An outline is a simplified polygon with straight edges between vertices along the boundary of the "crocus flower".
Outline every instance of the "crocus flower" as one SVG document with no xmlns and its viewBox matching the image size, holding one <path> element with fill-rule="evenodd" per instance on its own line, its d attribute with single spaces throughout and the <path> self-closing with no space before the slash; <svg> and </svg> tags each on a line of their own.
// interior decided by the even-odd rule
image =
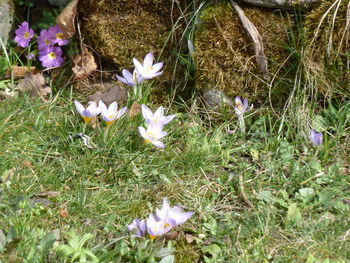
<svg viewBox="0 0 350 263">
<path fill-rule="evenodd" d="M 44 29 L 42 31 L 41 29 L 40 36 L 38 38 L 38 47 L 40 51 L 42 51 L 51 46 L 52 45 L 53 45 L 52 41 L 50 40 L 52 37 L 49 31 Z"/>
<path fill-rule="evenodd" d="M 138 84 L 141 84 L 144 80 L 144 78 L 138 73 L 136 69 L 135 68 L 132 75 L 128 70 L 124 69 L 123 68 L 122 73 L 123 77 L 116 75 L 117 79 L 122 82 L 128 85 L 133 87 Z"/>
<path fill-rule="evenodd" d="M 186 221 L 192 216 L 194 212 L 183 212 L 181 208 L 177 206 L 175 206 L 171 208 L 169 203 L 167 199 L 163 199 L 163 204 L 161 209 L 156 208 L 156 219 L 159 220 L 166 222 L 166 226 L 170 226 L 175 227 L 182 224 Z"/>
<path fill-rule="evenodd" d="M 30 53 L 25 57 L 29 60 L 34 60 L 35 58 L 35 54 L 34 53 Z"/>
<path fill-rule="evenodd" d="M 164 116 L 164 109 L 161 105 L 154 113 L 145 105 L 143 104 L 141 105 L 142 113 L 142 114 L 148 125 L 153 125 L 158 124 L 162 127 L 172 121 L 176 115 L 175 114 L 166 116 Z"/>
<path fill-rule="evenodd" d="M 163 66 L 164 63 L 162 62 L 158 62 L 160 63 L 153 64 L 154 57 L 152 52 L 151 52 L 147 54 L 145 58 L 144 57 L 143 66 L 137 59 L 133 58 L 133 62 L 136 68 L 136 69 L 141 76 L 146 79 L 151 79 L 158 76 L 162 74 L 163 71 L 159 71 Z"/>
<path fill-rule="evenodd" d="M 171 226 L 167 226 L 165 222 L 163 221 L 157 221 L 155 217 L 151 214 L 150 215 L 146 222 L 147 226 L 147 231 L 149 235 L 150 239 L 152 239 L 152 240 L 159 236 L 161 236 L 168 232 L 171 228 Z"/>
<path fill-rule="evenodd" d="M 246 112 L 252 109 L 253 106 L 251 106 L 248 110 L 248 100 L 246 98 L 243 100 L 243 104 L 241 99 L 238 95 L 235 99 L 235 110 L 236 114 L 240 116 L 244 114 Z"/>
<path fill-rule="evenodd" d="M 63 38 L 64 36 L 62 31 L 58 24 L 54 25 L 56 26 L 51 27 L 50 26 L 48 30 L 50 37 L 50 41 L 54 44 L 58 44 L 60 46 L 67 45 L 69 41 L 68 40 Z"/>
<path fill-rule="evenodd" d="M 320 146 L 321 145 L 323 140 L 323 136 L 321 132 L 316 132 L 315 130 L 311 130 L 310 133 L 310 139 L 312 143 L 316 146 Z"/>
<path fill-rule="evenodd" d="M 28 22 L 24 21 L 21 25 L 19 25 L 17 30 L 14 32 L 16 33 L 15 40 L 17 43 L 19 47 L 20 45 L 23 49 L 24 48 L 28 46 L 31 39 L 34 35 L 34 31 L 30 28 L 29 27 Z"/>
<path fill-rule="evenodd" d="M 61 48 L 59 47 L 52 46 L 48 47 L 43 50 L 39 51 L 39 59 L 42 63 L 43 67 L 49 68 L 52 67 L 58 67 L 63 63 L 62 52 Z"/>
<path fill-rule="evenodd" d="M 140 134 L 144 139 L 146 143 L 151 143 L 155 146 L 159 148 L 163 148 L 165 147 L 164 143 L 159 140 L 168 134 L 166 133 L 168 132 L 162 131 L 162 127 L 159 123 L 158 125 L 149 125 L 147 129 L 147 131 L 144 127 L 140 126 L 139 125 L 138 130 Z"/>
<path fill-rule="evenodd" d="M 141 237 L 146 235 L 147 226 L 146 225 L 146 221 L 144 220 L 139 221 L 138 219 L 134 219 L 133 221 L 128 227 L 129 232 L 132 232 L 135 236 L 139 236 Z"/>
<path fill-rule="evenodd" d="M 84 120 L 85 124 L 87 124 L 91 121 L 92 117 L 97 116 L 100 112 L 100 110 L 98 106 L 97 108 L 96 102 L 91 102 L 87 108 L 84 107 L 79 101 L 75 100 L 74 102 L 77 110 L 82 116 Z"/>
<path fill-rule="evenodd" d="M 102 100 L 99 100 L 99 106 L 102 117 L 106 122 L 106 123 L 108 126 L 114 123 L 115 121 L 116 120 L 122 117 L 125 112 L 127 108 L 128 107 L 124 107 L 118 111 L 118 105 L 116 101 L 110 104 L 108 108 Z"/>
</svg>

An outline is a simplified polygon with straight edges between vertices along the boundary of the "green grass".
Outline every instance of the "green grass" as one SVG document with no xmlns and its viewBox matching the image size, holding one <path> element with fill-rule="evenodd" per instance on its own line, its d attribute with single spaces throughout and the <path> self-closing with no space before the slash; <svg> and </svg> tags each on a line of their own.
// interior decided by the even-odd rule
<svg viewBox="0 0 350 263">
<path fill-rule="evenodd" d="M 322 147 L 312 147 L 307 137 L 308 129 L 302 135 L 293 123 L 276 117 L 267 109 L 254 109 L 247 118 L 247 135 L 242 135 L 237 127 L 237 120 L 233 112 L 226 115 L 223 120 L 212 122 L 205 120 L 198 114 L 184 111 L 164 129 L 170 133 L 165 139 L 166 150 L 159 150 L 144 144 L 137 132 L 137 126 L 142 124 L 141 116 L 131 119 L 125 118 L 111 127 L 107 136 L 103 123 L 97 128 L 87 127 L 84 133 L 90 136 L 95 147 L 90 149 L 84 146 L 79 139 L 67 140 L 68 135 L 84 131 L 83 122 L 76 112 L 70 96 L 62 93 L 52 102 L 45 103 L 22 96 L 16 99 L 1 101 L 0 120 L 0 175 L 4 181 L 0 186 L 0 262 L 72 262 L 55 247 L 71 240 L 70 233 L 74 232 L 81 237 L 89 233 L 93 235 L 82 246 L 89 249 L 102 262 L 156 262 L 148 258 L 150 244 L 143 250 L 136 239 L 129 236 L 125 227 L 135 218 L 145 218 L 161 204 L 162 198 L 166 197 L 174 204 L 180 204 L 188 211 L 195 211 L 195 215 L 179 229 L 179 235 L 167 245 L 175 249 L 175 262 L 348 262 L 350 257 L 349 190 L 349 152 L 350 103 L 330 103 L 313 118 L 324 130 L 325 141 Z M 48 206 L 30 205 L 39 198 L 38 192 L 58 191 L 57 196 L 41 197 L 51 202 Z M 46 234 L 58 228 L 62 236 L 58 241 Z M 67 218 L 59 215 L 63 208 L 68 212 Z M 181 110 L 173 106 L 169 112 L 174 113 Z M 190 243 L 186 240 L 190 237 L 195 240 Z"/>
</svg>

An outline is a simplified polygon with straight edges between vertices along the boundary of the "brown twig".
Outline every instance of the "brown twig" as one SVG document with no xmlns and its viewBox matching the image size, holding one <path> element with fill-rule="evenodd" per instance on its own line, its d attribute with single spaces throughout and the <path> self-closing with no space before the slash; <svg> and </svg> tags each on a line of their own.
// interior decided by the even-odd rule
<svg viewBox="0 0 350 263">
<path fill-rule="evenodd" d="M 243 176 L 240 173 L 239 178 L 239 182 L 240 192 L 243 199 L 250 208 L 254 208 L 253 204 L 250 201 L 247 197 L 245 193 L 244 186 Z"/>
</svg>

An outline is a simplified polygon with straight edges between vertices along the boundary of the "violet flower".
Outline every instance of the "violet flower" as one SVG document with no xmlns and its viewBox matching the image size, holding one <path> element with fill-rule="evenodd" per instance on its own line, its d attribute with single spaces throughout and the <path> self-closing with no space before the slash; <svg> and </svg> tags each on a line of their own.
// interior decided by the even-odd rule
<svg viewBox="0 0 350 263">
<path fill-rule="evenodd" d="M 132 223 L 127 227 L 129 231 L 129 232 L 133 233 L 135 236 L 144 237 L 146 236 L 147 227 L 146 222 L 147 221 L 143 220 L 139 221 L 138 219 L 134 219 Z"/>
<path fill-rule="evenodd" d="M 320 132 L 316 132 L 316 131 L 312 129 L 310 132 L 310 139 L 312 143 L 316 146 L 318 146 L 322 145 L 323 137 L 322 133 Z"/>
<path fill-rule="evenodd" d="M 50 36 L 50 40 L 52 43 L 53 44 L 58 44 L 60 46 L 66 45 L 70 42 L 66 39 L 64 39 L 64 36 L 62 31 L 58 24 L 54 25 L 56 26 L 50 27 L 49 27 L 48 31 Z"/>
<path fill-rule="evenodd" d="M 39 59 L 42 63 L 43 67 L 49 68 L 52 67 L 58 67 L 63 63 L 62 52 L 61 48 L 59 47 L 51 46 L 39 51 Z"/>
<path fill-rule="evenodd" d="M 171 208 L 169 203 L 167 199 L 163 199 L 163 204 L 161 209 L 156 208 L 156 220 L 160 220 L 165 222 L 167 226 L 170 226 L 175 227 L 182 224 L 190 218 L 194 213 L 195 212 L 183 212 L 181 208 L 177 206 L 175 206 Z"/>
<path fill-rule="evenodd" d="M 144 78 L 138 73 L 136 69 L 135 68 L 132 75 L 128 70 L 124 69 L 123 68 L 122 73 L 123 77 L 116 75 L 117 79 L 122 82 L 128 85 L 133 87 L 138 84 L 141 84 L 144 80 Z"/>
<path fill-rule="evenodd" d="M 128 107 L 124 107 L 118 111 L 118 105 L 116 101 L 111 103 L 108 108 L 102 100 L 99 100 L 99 107 L 102 117 L 106 122 L 106 123 L 108 126 L 112 124 L 118 119 L 122 117 L 125 112 L 127 108 Z"/>
<path fill-rule="evenodd" d="M 151 240 L 154 240 L 156 237 L 161 236 L 168 232 L 171 228 L 171 226 L 167 226 L 165 222 L 163 221 L 157 221 L 155 217 L 151 214 L 150 215 L 146 222 L 147 226 L 147 231 Z"/>
<path fill-rule="evenodd" d="M 148 125 L 159 125 L 162 127 L 170 122 L 174 119 L 176 115 L 175 114 L 166 116 L 164 116 L 164 107 L 160 106 L 154 113 L 145 105 L 143 103 L 142 106 L 141 104 L 142 114 Z"/>
<path fill-rule="evenodd" d="M 152 52 L 149 52 L 144 59 L 143 64 L 143 66 L 137 59 L 133 58 L 133 62 L 136 68 L 136 69 L 141 76 L 146 79 L 151 79 L 158 76 L 162 74 L 163 71 L 159 71 L 163 66 L 164 63 L 162 62 L 158 62 L 160 63 L 153 64 L 154 56 Z"/>
<path fill-rule="evenodd" d="M 75 100 L 74 102 L 77 110 L 82 116 L 84 120 L 85 124 L 87 124 L 91 121 L 92 117 L 93 117 L 97 116 L 100 112 L 100 110 L 97 106 L 96 102 L 91 102 L 87 108 L 84 107 L 79 101 Z"/>
<path fill-rule="evenodd" d="M 40 51 L 44 51 L 47 48 L 53 45 L 52 41 L 51 40 L 52 37 L 49 31 L 44 29 L 42 31 L 41 29 L 40 36 L 38 38 L 38 47 Z"/>
<path fill-rule="evenodd" d="M 14 40 L 17 42 L 18 46 L 22 46 L 20 47 L 25 48 L 28 46 L 31 39 L 34 35 L 34 31 L 30 28 L 29 27 L 28 22 L 24 21 L 21 25 L 19 25 L 17 30 L 15 31 L 16 35 Z"/>
<path fill-rule="evenodd" d="M 245 97 L 242 104 L 242 100 L 241 99 L 238 95 L 235 99 L 235 111 L 237 115 L 242 115 L 246 112 L 252 109 L 253 107 L 252 105 L 248 110 L 248 101 Z"/>
</svg>

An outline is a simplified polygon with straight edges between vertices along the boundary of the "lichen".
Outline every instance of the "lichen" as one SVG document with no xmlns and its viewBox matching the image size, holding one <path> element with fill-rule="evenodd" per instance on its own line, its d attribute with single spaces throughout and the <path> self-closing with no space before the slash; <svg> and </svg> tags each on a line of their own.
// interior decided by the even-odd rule
<svg viewBox="0 0 350 263">
<path fill-rule="evenodd" d="M 252 101 L 264 103 L 268 100 L 269 89 L 262 79 L 262 76 L 256 64 L 251 43 L 245 31 L 237 14 L 228 2 L 221 2 L 203 11 L 200 17 L 201 21 L 195 36 L 195 58 L 197 67 L 196 78 L 196 88 L 200 90 L 205 90 L 213 88 L 219 89 L 231 97 L 239 95 L 245 97 L 249 97 Z M 282 75 L 283 69 L 279 69 L 288 55 L 285 50 L 286 36 L 284 27 L 286 22 L 285 18 L 280 13 L 254 7 L 243 7 L 245 14 L 254 24 L 257 28 L 263 40 L 266 58 L 267 56 L 269 63 L 268 69 L 273 74 L 278 71 Z M 272 89 L 272 94 L 276 102 L 281 98 L 280 94 L 286 92 L 286 87 L 275 85 Z"/>
</svg>

